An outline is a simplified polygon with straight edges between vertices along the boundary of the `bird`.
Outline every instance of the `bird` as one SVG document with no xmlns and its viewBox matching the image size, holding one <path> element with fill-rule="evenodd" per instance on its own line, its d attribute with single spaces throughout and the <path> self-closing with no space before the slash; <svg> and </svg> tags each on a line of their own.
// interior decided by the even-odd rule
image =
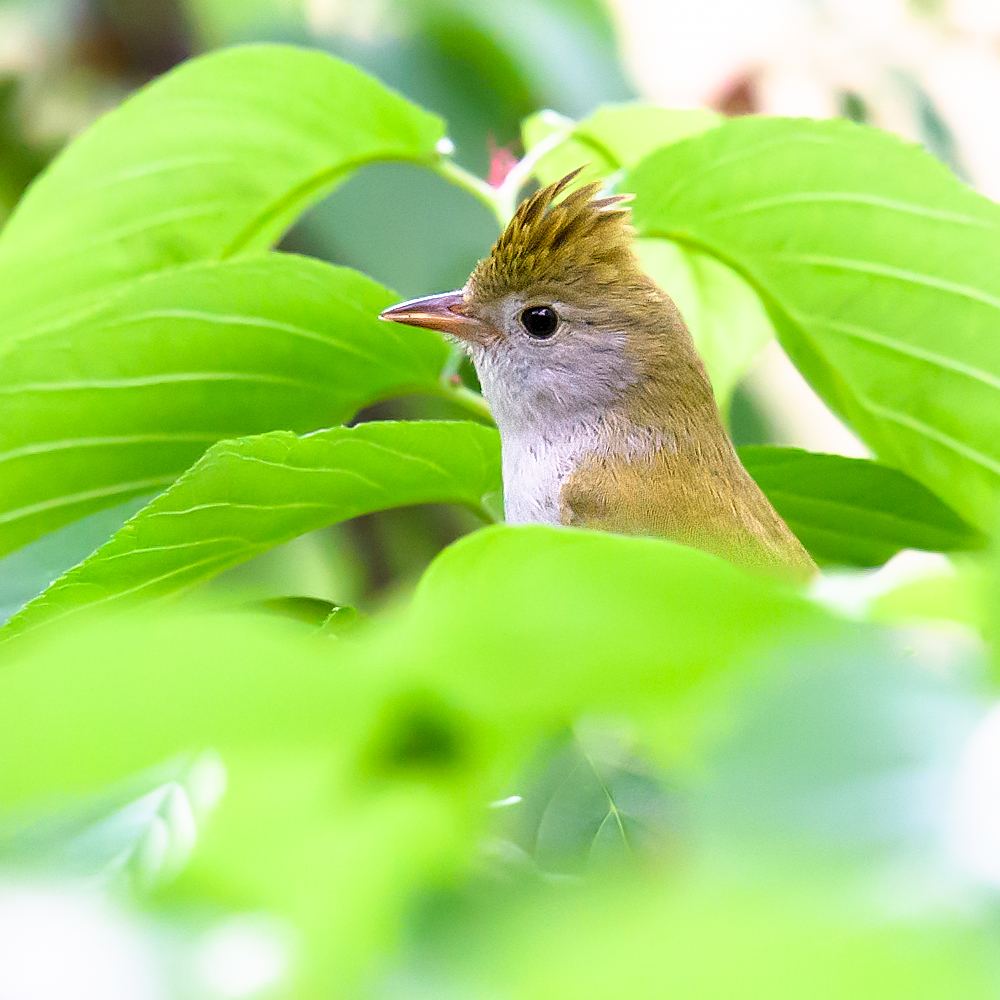
<svg viewBox="0 0 1000 1000">
<path fill-rule="evenodd" d="M 469 353 L 500 434 L 505 518 L 508 524 L 542 523 L 664 538 L 707 551 L 749 570 L 764 570 L 805 582 L 817 572 L 815 563 L 740 462 L 720 415 L 709 378 L 683 317 L 672 299 L 644 272 L 636 253 L 627 194 L 602 195 L 600 181 L 572 188 L 577 170 L 524 199 L 488 254 L 476 266 L 462 289 L 405 301 L 380 313 L 383 320 L 435 330 L 456 339 Z"/>
</svg>

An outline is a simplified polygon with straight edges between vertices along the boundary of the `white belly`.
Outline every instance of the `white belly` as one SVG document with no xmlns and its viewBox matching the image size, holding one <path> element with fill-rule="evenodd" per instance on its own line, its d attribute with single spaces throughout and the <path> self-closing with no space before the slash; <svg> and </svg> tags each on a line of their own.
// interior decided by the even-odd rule
<svg viewBox="0 0 1000 1000">
<path fill-rule="evenodd" d="M 620 425 L 612 432 L 606 422 L 595 425 L 575 425 L 570 432 L 555 436 L 527 433 L 501 435 L 505 514 L 506 522 L 513 524 L 536 523 L 561 524 L 559 495 L 562 487 L 585 457 L 605 457 L 612 454 L 627 462 L 643 459 L 660 450 L 676 453 L 676 439 L 671 432 L 633 426 L 624 434 Z"/>
<path fill-rule="evenodd" d="M 550 440 L 534 435 L 503 438 L 503 469 L 505 518 L 510 524 L 543 523 L 556 525 L 560 523 L 559 492 L 564 482 L 573 472 L 584 455 L 595 450 L 597 443 L 593 434 L 582 434 Z"/>
</svg>

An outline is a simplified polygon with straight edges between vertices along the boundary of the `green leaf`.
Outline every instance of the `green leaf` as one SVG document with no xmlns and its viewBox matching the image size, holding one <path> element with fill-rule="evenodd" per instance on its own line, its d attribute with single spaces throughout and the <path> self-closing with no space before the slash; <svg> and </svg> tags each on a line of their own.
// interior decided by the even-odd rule
<svg viewBox="0 0 1000 1000">
<path fill-rule="evenodd" d="M 336 428 L 302 437 L 283 431 L 217 444 L 170 488 L 132 518 L 106 545 L 65 575 L 10 620 L 0 634 L 9 637 L 82 610 L 164 596 L 197 583 L 301 534 L 369 512 L 418 503 L 461 503 L 488 518 L 482 506 L 483 495 L 500 487 L 500 452 L 497 431 L 471 422 L 372 422 L 352 428 Z"/>
<path fill-rule="evenodd" d="M 467 843 L 478 830 L 467 814 L 482 795 L 468 795 L 469 772 L 456 769 L 433 783 L 359 781 L 357 762 L 388 694 L 340 656 L 348 643 L 320 642 L 294 624 L 245 613 L 225 616 L 207 614 L 109 620 L 55 632 L 25 655 L 5 659 L 0 670 L 0 797 L 5 814 L 91 793 L 170 758 L 207 746 L 216 749 L 226 769 L 226 792 L 196 844 L 195 855 L 168 898 L 218 911 L 266 910 L 290 922 L 303 940 L 298 996 L 328 996 L 362 971 L 391 940 L 413 888 L 463 862 Z"/>
<path fill-rule="evenodd" d="M 739 449 L 739 458 L 781 515 L 817 561 L 867 567 L 880 565 L 903 548 L 948 552 L 982 549 L 988 538 L 964 520 L 924 486 L 899 471 L 873 461 L 810 452 L 794 448 L 746 447 Z"/>
<path fill-rule="evenodd" d="M 515 841 L 543 872 L 567 875 L 582 874 L 590 865 L 634 860 L 664 842 L 671 808 L 662 785 L 614 734 L 600 733 L 597 739 L 583 740 L 578 736 L 556 742 L 549 750 L 542 771 L 526 785 L 522 800 L 510 809 Z"/>
<path fill-rule="evenodd" d="M 197 756 L 184 755 L 87 796 L 59 802 L 56 809 L 51 801 L 26 810 L 5 810 L 0 826 L 0 860 L 5 866 L 44 874 L 106 882 L 127 880 L 143 889 L 159 879 L 174 877 L 186 861 L 197 840 L 202 820 L 215 804 L 224 787 L 224 770 L 214 753 Z"/>
<path fill-rule="evenodd" d="M 675 110 L 637 103 L 601 106 L 591 115 L 577 123 L 552 111 L 537 112 L 522 122 L 522 140 L 527 151 L 561 133 L 567 138 L 540 159 L 534 170 L 535 177 L 544 185 L 559 179 L 578 167 L 588 165 L 575 182 L 575 186 L 605 177 L 623 168 L 631 168 L 656 149 L 712 128 L 722 121 L 720 116 L 708 110 Z"/>
<path fill-rule="evenodd" d="M 446 498 L 475 505 L 477 493 L 499 474 L 496 432 L 474 424 L 405 423 L 342 428 L 300 439 L 284 434 L 221 444 L 173 488 L 134 518 L 105 548 L 62 580 L 11 624 L 23 629 L 62 614 L 67 621 L 37 634 L 37 642 L 5 645 L 1 670 L 0 795 L 46 794 L 56 780 L 67 793 L 115 779 L 182 749 L 249 739 L 226 708 L 217 713 L 201 698 L 230 683 L 226 666 L 184 692 L 198 670 L 185 664 L 182 679 L 167 678 L 168 662 L 191 655 L 184 629 L 153 664 L 148 684 L 128 677 L 135 663 L 98 668 L 100 651 L 67 666 L 54 651 L 90 635 L 125 657 L 139 626 L 117 613 L 100 629 L 67 620 L 80 607 L 114 612 L 135 597 L 167 593 L 210 572 L 209 564 L 229 565 L 254 542 L 266 548 L 265 529 L 274 540 L 383 503 Z M 496 526 L 473 533 L 446 549 L 427 570 L 407 611 L 353 642 L 350 676 L 364 679 L 364 688 L 430 692 L 463 718 L 488 724 L 502 743 L 589 711 L 663 715 L 692 704 L 691 697 L 760 668 L 753 655 L 789 638 L 838 636 L 844 626 L 817 606 L 770 580 L 747 575 L 719 558 L 667 541 L 545 526 Z M 131 746 L 141 719 L 90 746 L 91 764 L 71 761 L 70 743 L 52 744 L 50 758 L 23 767 L 23 748 L 4 726 L 13 718 L 42 712 L 64 741 L 92 742 L 103 729 L 95 720 L 68 723 L 79 712 L 136 711 L 159 719 L 140 746 Z M 246 685 L 266 685 L 255 711 L 268 711 L 270 666 L 247 667 Z M 267 616 L 276 635 L 291 643 L 302 629 Z M 151 691 L 169 685 L 177 704 L 146 705 Z M 115 710 L 101 703 L 102 684 L 122 686 Z M 262 737 L 295 723 L 292 707 L 283 724 L 277 709 Z M 662 740 L 683 745 L 690 733 L 671 727 Z M 81 702 L 78 691 L 95 668 L 100 677 Z M 303 530 L 305 503 L 319 511 Z M 259 615 L 237 615 L 252 632 Z M 47 662 L 35 688 L 30 672 Z M 267 495 L 254 492 L 264 470 Z M 306 722 L 291 735 L 309 740 Z"/>
<path fill-rule="evenodd" d="M 490 527 L 463 538 L 443 552 L 428 569 L 414 596 L 407 630 L 389 635 L 377 658 L 392 661 L 396 645 L 473 716 L 508 719 L 569 718 L 588 711 L 650 713 L 672 719 L 656 737 L 663 754 L 687 754 L 691 725 L 701 725 L 703 707 L 691 708 L 706 690 L 718 690 L 724 676 L 735 691 L 737 678 L 753 668 L 752 654 L 792 635 L 825 636 L 840 625 L 817 607 L 770 580 L 747 575 L 726 562 L 695 549 L 662 540 L 535 525 Z"/>
<path fill-rule="evenodd" d="M 326 622 L 340 620 L 346 625 L 355 619 L 357 614 L 356 609 L 348 606 L 341 606 L 323 599 L 303 596 L 288 596 L 249 602 L 245 607 L 251 611 L 262 611 L 315 627 L 325 626 Z"/>
<path fill-rule="evenodd" d="M 370 982 L 397 947 L 415 907 L 428 891 L 461 878 L 480 829 L 480 804 L 472 795 L 461 796 L 460 782 L 364 782 L 355 769 L 345 770 L 342 762 L 356 748 L 357 732 L 343 736 L 327 728 L 320 748 L 309 751 L 281 745 L 225 754 L 230 785 L 189 865 L 164 899 L 169 910 L 268 912 L 294 929 L 298 955 L 292 970 L 293 988 L 285 995 L 311 1000 L 362 994 L 357 981 Z M 347 729 L 356 729 L 339 709 L 329 715 Z M 371 725 L 371 706 L 362 703 L 364 723 Z M 326 664 L 331 675 L 339 674 L 338 664 Z M 323 692 L 318 697 L 343 697 Z"/>
<path fill-rule="evenodd" d="M 308 625 L 324 634 L 335 636 L 354 627 L 361 617 L 355 607 L 340 605 L 323 599 L 303 596 L 289 596 L 249 602 L 241 607 L 252 612 L 264 612 Z"/>
<path fill-rule="evenodd" d="M 605 881 L 571 895 L 538 896 L 535 905 L 510 915 L 492 932 L 480 970 L 488 970 L 473 992 L 527 1000 L 668 995 L 679 1000 L 787 1000 L 808 997 L 812 1000 L 951 1000 L 958 997 L 981 1000 L 995 996 L 997 985 L 992 934 L 984 924 L 935 906 L 900 917 L 875 889 L 850 892 L 845 886 L 870 886 L 874 875 L 818 870 L 804 861 L 798 844 L 765 861 L 750 878 L 729 858 L 698 858 L 700 864 L 678 863 L 676 877 Z"/>
<path fill-rule="evenodd" d="M 0 560 L 0 621 L 5 621 L 21 607 L 44 590 L 53 580 L 94 551 L 152 498 L 148 496 L 135 498 L 121 505 L 95 513 L 47 534 Z"/>
<path fill-rule="evenodd" d="M 111 616 L 99 622 L 77 622 L 39 637 L 38 644 L 4 648 L 0 680 L 3 723 L 0 733 L 0 799 L 6 808 L 41 803 L 61 795 L 86 795 L 189 751 L 215 746 L 221 753 L 281 741 L 286 747 L 315 745 L 318 737 L 332 738 L 340 731 L 345 742 L 357 734 L 346 721 L 366 700 L 358 684 L 329 670 L 335 644 L 316 644 L 299 626 L 265 614 L 176 614 L 159 616 Z"/>
<path fill-rule="evenodd" d="M 964 561 L 953 568 L 954 572 L 942 572 L 904 583 L 875 598 L 868 607 L 867 618 L 882 623 L 908 625 L 919 619 L 943 620 L 960 623 L 980 633 L 989 642 L 992 638 L 995 618 L 994 611 L 995 598 L 989 563 Z"/>
<path fill-rule="evenodd" d="M 646 727 L 659 719 L 658 752 L 686 752 L 714 702 L 763 668 L 756 656 L 784 639 L 820 638 L 842 628 L 828 613 L 766 579 L 755 579 L 704 553 L 663 541 L 537 526 L 486 529 L 447 549 L 424 578 L 411 609 L 347 642 L 318 642 L 294 623 L 251 615 L 109 616 L 104 622 L 69 622 L 0 652 L 0 803 L 6 808 L 92 791 L 192 748 L 216 747 L 228 771 L 228 788 L 170 899 L 240 910 L 266 909 L 290 921 L 303 937 L 302 995 L 327 996 L 370 968 L 390 943 L 415 886 L 442 885 L 463 868 L 484 827 L 483 804 L 497 794 L 539 739 L 582 712 L 629 716 Z M 300 475 L 287 482 L 294 503 L 303 499 Z M 470 436 L 491 433 L 469 426 Z"/>
<path fill-rule="evenodd" d="M 41 534 L 88 513 L 167 486 L 216 440 L 282 428 L 302 433 L 341 422 L 370 402 L 408 391 L 437 392 L 447 349 L 437 334 L 378 321 L 377 313 L 393 301 L 392 294 L 358 273 L 301 257 L 274 254 L 172 269 L 124 284 L 86 300 L 56 322 L 38 327 L 0 351 L 0 552 L 12 551 Z"/>
<path fill-rule="evenodd" d="M 335 636 L 354 628 L 363 618 L 355 607 L 337 605 L 332 608 L 326 617 L 320 624 L 320 631 L 324 634 Z"/>
<path fill-rule="evenodd" d="M 625 186 L 637 193 L 633 214 L 641 235 L 665 237 L 714 255 L 740 272 L 760 292 L 788 354 L 826 402 L 850 424 L 882 460 L 918 479 L 982 529 L 992 530 L 1000 478 L 1000 317 L 1000 207 L 966 187 L 924 151 L 893 136 L 846 122 L 745 118 L 651 154 L 629 177 Z"/>
<path fill-rule="evenodd" d="M 708 371 L 719 407 L 725 414 L 734 388 L 763 347 L 774 334 L 774 329 L 756 292 L 734 271 L 708 255 L 659 239 L 638 239 L 636 244 L 644 269 L 671 297 L 682 313 Z"/>
<path fill-rule="evenodd" d="M 0 236 L 0 315 L 8 335 L 19 327 L 22 316 L 85 292 L 134 276 L 192 261 L 217 259 L 270 246 L 297 216 L 355 168 L 374 160 L 434 161 L 444 125 L 438 118 L 413 105 L 356 68 L 323 53 L 285 46 L 262 45 L 227 49 L 189 61 L 144 88 L 74 141 L 31 187 Z"/>
</svg>

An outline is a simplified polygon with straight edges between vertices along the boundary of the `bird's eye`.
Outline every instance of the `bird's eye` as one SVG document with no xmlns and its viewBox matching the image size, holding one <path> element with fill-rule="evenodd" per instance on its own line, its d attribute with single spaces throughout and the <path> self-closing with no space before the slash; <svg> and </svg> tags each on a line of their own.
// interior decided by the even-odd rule
<svg viewBox="0 0 1000 1000">
<path fill-rule="evenodd" d="M 549 339 L 555 332 L 559 323 L 559 318 L 554 309 L 549 306 L 538 306 L 525 309 L 521 314 L 520 319 L 525 330 L 533 339 Z"/>
</svg>

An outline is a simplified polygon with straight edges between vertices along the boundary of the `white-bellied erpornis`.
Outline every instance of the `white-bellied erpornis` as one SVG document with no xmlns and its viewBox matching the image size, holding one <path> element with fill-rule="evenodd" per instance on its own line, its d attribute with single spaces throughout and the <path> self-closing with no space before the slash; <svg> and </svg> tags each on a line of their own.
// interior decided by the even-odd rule
<svg viewBox="0 0 1000 1000">
<path fill-rule="evenodd" d="M 524 200 L 488 256 L 477 265 L 463 289 L 405 302 L 382 312 L 383 319 L 437 330 L 460 339 L 468 349 L 501 435 L 505 510 L 507 523 L 549 523 L 665 537 L 720 555 L 741 566 L 773 568 L 802 579 L 815 573 L 814 562 L 741 464 L 721 420 L 709 378 L 677 306 L 643 270 L 636 255 L 625 197 L 598 197 L 599 184 L 587 184 L 561 198 L 574 174 Z"/>
</svg>

